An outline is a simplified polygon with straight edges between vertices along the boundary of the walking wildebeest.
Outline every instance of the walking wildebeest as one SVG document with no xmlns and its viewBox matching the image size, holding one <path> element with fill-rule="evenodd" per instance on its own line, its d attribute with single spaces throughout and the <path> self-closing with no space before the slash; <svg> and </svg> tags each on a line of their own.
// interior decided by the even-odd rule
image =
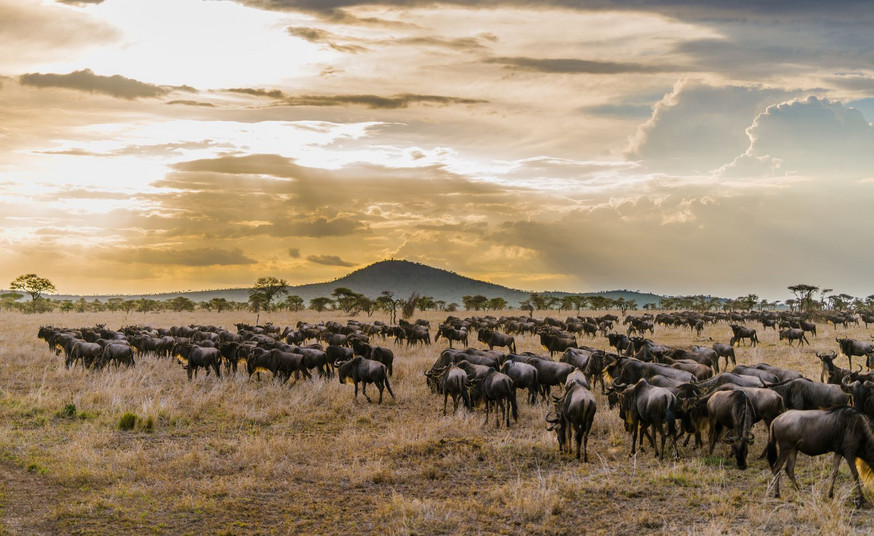
<svg viewBox="0 0 874 536">
<path fill-rule="evenodd" d="M 865 415 L 852 407 L 840 407 L 823 410 L 790 410 L 776 418 L 771 425 L 767 450 L 768 462 L 775 477 L 774 481 L 775 497 L 780 497 L 779 479 L 781 471 L 785 463 L 786 472 L 796 489 L 800 489 L 794 473 L 797 453 L 801 452 L 811 457 L 834 452 L 832 478 L 828 494 L 829 498 L 834 497 L 834 487 L 841 460 L 846 460 L 854 480 L 856 493 L 855 503 L 858 508 L 866 503 L 862 490 L 857 463 L 862 467 L 864 473 L 869 474 L 874 463 L 874 433 L 871 428 L 871 423 Z"/>
</svg>

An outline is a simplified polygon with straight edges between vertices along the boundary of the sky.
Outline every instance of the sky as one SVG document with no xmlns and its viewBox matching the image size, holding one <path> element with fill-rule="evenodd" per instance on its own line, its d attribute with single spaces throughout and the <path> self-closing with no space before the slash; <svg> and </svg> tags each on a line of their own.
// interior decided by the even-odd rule
<svg viewBox="0 0 874 536">
<path fill-rule="evenodd" d="M 669 295 L 706 294 L 733 298 L 751 293 L 774 301 L 793 297 L 787 286 L 802 282 L 861 297 L 873 294 L 871 230 L 874 216 L 874 10 L 867 1 L 554 0 L 541 2 L 498 0 L 436 2 L 413 0 L 0 0 L 0 286 L 25 272 L 47 277 L 64 294 L 165 292 L 248 286 L 268 274 L 298 284 L 330 280 L 382 259 L 407 259 L 516 288 L 583 292 L 626 288 Z"/>
</svg>

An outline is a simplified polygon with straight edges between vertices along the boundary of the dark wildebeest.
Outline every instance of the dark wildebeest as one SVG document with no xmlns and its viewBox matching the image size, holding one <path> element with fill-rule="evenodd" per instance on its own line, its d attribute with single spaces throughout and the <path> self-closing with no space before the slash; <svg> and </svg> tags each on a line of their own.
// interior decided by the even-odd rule
<svg viewBox="0 0 874 536">
<path fill-rule="evenodd" d="M 751 346 L 757 346 L 758 341 L 755 329 L 745 327 L 734 324 L 730 324 L 733 334 L 730 343 L 732 346 L 736 343 L 740 343 L 743 339 L 749 339 Z"/>
<path fill-rule="evenodd" d="M 809 345 L 810 344 L 805 335 L 804 330 L 796 328 L 789 329 L 781 330 L 778 332 L 779 340 L 787 340 L 789 346 L 792 346 L 792 341 L 798 340 L 799 346 L 803 346 L 805 342 Z"/>
<path fill-rule="evenodd" d="M 187 373 L 190 382 L 192 378 L 192 373 L 196 379 L 198 368 L 204 368 L 208 377 L 211 368 L 215 371 L 217 377 L 221 377 L 220 369 L 221 361 L 221 352 L 216 348 L 208 348 L 195 345 L 188 343 L 179 343 L 173 348 L 173 353 L 177 359 L 183 366 Z"/>
<path fill-rule="evenodd" d="M 101 368 L 109 364 L 110 362 L 114 364 L 117 369 L 120 364 L 134 366 L 134 358 L 132 349 L 128 344 L 110 343 L 104 347 L 99 361 L 95 361 L 95 365 Z"/>
<path fill-rule="evenodd" d="M 441 325 L 435 334 L 434 339 L 435 344 L 441 336 L 448 340 L 450 348 L 452 348 L 453 341 L 459 341 L 465 346 L 469 346 L 468 337 L 468 331 L 464 328 L 457 329 L 448 325 Z"/>
<path fill-rule="evenodd" d="M 817 331 L 815 322 L 812 322 L 803 320 L 798 324 L 802 330 L 806 332 L 811 332 L 815 336 L 817 335 Z"/>
<path fill-rule="evenodd" d="M 712 455 L 717 441 L 721 435 L 724 427 L 729 428 L 734 434 L 726 437 L 725 441 L 731 443 L 731 453 L 735 458 L 739 469 L 743 470 L 747 468 L 748 444 L 753 442 L 754 437 L 750 430 L 755 421 L 758 420 L 753 404 L 747 395 L 743 390 L 716 391 L 707 401 L 706 406 L 710 425 L 709 448 L 709 454 Z"/>
<path fill-rule="evenodd" d="M 732 365 L 736 365 L 736 359 L 734 349 L 732 345 L 721 343 L 714 343 L 712 347 L 717 354 L 717 356 L 721 357 L 725 359 L 725 371 L 728 367 L 728 362 L 731 358 Z M 718 358 L 717 360 L 717 367 L 718 365 Z"/>
<path fill-rule="evenodd" d="M 537 368 L 530 364 L 508 360 L 502 365 L 501 372 L 505 374 L 511 378 L 516 389 L 528 389 L 528 402 L 534 405 L 537 401 L 537 395 L 540 390 L 540 385 L 539 374 Z"/>
<path fill-rule="evenodd" d="M 515 340 L 512 336 L 490 330 L 486 329 L 478 331 L 478 341 L 486 344 L 491 351 L 495 346 L 502 347 L 507 347 L 510 352 L 516 353 L 516 349 Z"/>
<path fill-rule="evenodd" d="M 607 336 L 609 345 L 616 349 L 617 353 L 620 353 L 626 350 L 630 346 L 631 342 L 628 336 L 624 334 L 618 333 L 609 333 Z"/>
<path fill-rule="evenodd" d="M 851 372 L 849 369 L 844 369 L 836 366 L 833 362 L 837 356 L 837 352 L 833 351 L 829 353 L 824 353 L 816 352 L 816 355 L 820 360 L 822 364 L 820 380 L 825 383 L 840 385 L 843 379 L 848 376 Z M 859 372 L 863 368 L 859 365 Z"/>
<path fill-rule="evenodd" d="M 355 388 L 355 398 L 357 401 L 358 387 L 360 381 L 362 384 L 362 393 L 369 402 L 373 402 L 366 393 L 366 385 L 369 383 L 374 383 L 379 391 L 379 396 L 378 405 L 382 402 L 384 389 L 387 389 L 392 398 L 395 398 L 390 386 L 387 374 L 387 367 L 382 363 L 358 356 L 347 362 L 343 363 L 335 363 L 335 367 L 338 371 L 339 380 L 341 384 L 347 383 L 351 380 Z"/>
<path fill-rule="evenodd" d="M 785 381 L 795 379 L 800 379 L 804 377 L 800 372 L 790 369 L 775 366 L 765 363 L 758 363 L 752 366 L 753 368 L 765 371 L 775 375 L 778 379 L 778 381 Z"/>
<path fill-rule="evenodd" d="M 843 391 L 839 385 L 818 383 L 807 379 L 801 378 L 781 382 L 773 384 L 766 384 L 766 387 L 775 391 L 784 399 L 787 409 L 802 410 L 824 409 L 833 407 L 849 405 L 851 395 Z"/>
<path fill-rule="evenodd" d="M 72 346 L 69 356 L 66 360 L 66 368 L 73 366 L 77 360 L 82 362 L 84 368 L 90 368 L 94 363 L 99 361 L 103 352 L 103 347 L 96 343 L 81 341 L 76 341 Z"/>
<path fill-rule="evenodd" d="M 874 345 L 870 342 L 862 341 L 846 338 L 836 338 L 836 340 L 842 353 L 848 357 L 849 361 L 849 368 L 852 369 L 852 356 L 867 356 L 872 353 L 874 353 Z M 872 361 L 869 356 L 867 360 L 868 368 L 872 369 Z"/>
<path fill-rule="evenodd" d="M 780 378 L 778 376 L 771 372 L 754 367 L 742 365 L 737 365 L 731 372 L 742 375 L 749 376 L 753 376 L 759 378 L 762 382 L 769 383 L 776 383 L 780 382 Z"/>
<path fill-rule="evenodd" d="M 556 431 L 560 452 L 571 452 L 571 436 L 572 432 L 576 446 L 576 458 L 580 460 L 580 451 L 582 446 L 584 462 L 588 462 L 587 449 L 588 438 L 597 408 L 594 395 L 583 384 L 573 383 L 565 392 L 561 398 L 555 398 L 555 419 L 550 419 L 548 414 L 546 420 L 552 425 L 547 429 Z"/>
<path fill-rule="evenodd" d="M 855 504 L 860 508 L 865 502 L 858 471 L 856 466 L 859 461 L 864 473 L 869 474 L 874 463 L 874 433 L 867 417 L 856 409 L 848 407 L 840 407 L 823 410 L 788 411 L 773 421 L 771 425 L 767 450 L 768 462 L 775 477 L 774 481 L 775 497 L 780 497 L 779 481 L 781 468 L 786 465 L 786 472 L 796 489 L 800 489 L 794 473 L 797 453 L 801 452 L 811 457 L 834 452 L 832 479 L 828 494 L 831 499 L 834 495 L 834 487 L 840 465 L 842 459 L 846 461 L 854 480 L 856 493 Z"/>
<path fill-rule="evenodd" d="M 514 420 L 518 423 L 518 410 L 516 398 L 516 391 L 511 377 L 490 368 L 484 378 L 475 380 L 471 393 L 471 401 L 475 406 L 480 399 L 484 400 L 486 409 L 486 419 L 484 424 L 488 423 L 489 415 L 492 405 L 495 405 L 496 419 L 496 424 L 499 428 L 502 419 L 506 421 L 506 426 L 510 427 L 510 417 L 511 411 Z"/>
<path fill-rule="evenodd" d="M 453 414 L 457 412 L 459 396 L 462 400 L 465 408 L 471 410 L 471 403 L 468 390 L 469 383 L 467 377 L 467 373 L 456 365 L 452 364 L 442 371 L 438 376 L 444 396 L 444 400 L 443 415 L 447 414 L 446 410 L 448 398 L 451 395 L 453 402 Z"/>
<path fill-rule="evenodd" d="M 676 418 L 678 410 L 678 402 L 675 396 L 669 389 L 650 385 L 645 379 L 641 379 L 635 385 L 629 386 L 615 383 L 610 387 L 619 393 L 620 403 L 620 416 L 626 424 L 626 431 L 632 432 L 632 455 L 636 454 L 637 439 L 639 430 L 641 443 L 648 428 L 652 426 L 661 439 L 661 450 L 656 446 L 654 434 L 649 436 L 656 455 L 663 460 L 666 439 L 670 437 L 675 453 L 675 457 L 679 457 L 676 442 Z"/>
</svg>

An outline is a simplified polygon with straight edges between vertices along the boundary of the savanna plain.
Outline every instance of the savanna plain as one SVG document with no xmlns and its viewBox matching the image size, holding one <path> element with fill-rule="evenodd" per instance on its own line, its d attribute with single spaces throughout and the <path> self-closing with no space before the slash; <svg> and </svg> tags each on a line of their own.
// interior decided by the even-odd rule
<svg viewBox="0 0 874 536">
<path fill-rule="evenodd" d="M 383 405 L 353 399 L 353 386 L 318 378 L 281 385 L 263 373 L 260 382 L 243 372 L 218 378 L 201 373 L 190 383 L 181 365 L 168 359 L 140 358 L 131 369 L 69 370 L 36 334 L 41 324 L 66 327 L 148 325 L 156 328 L 195 323 L 232 327 L 237 322 L 255 323 L 252 312 L 194 313 L 82 313 L 26 315 L 9 311 L 0 314 L 0 535 L 65 534 L 566 534 L 869 534 L 874 532 L 874 511 L 853 508 L 851 477 L 843 465 L 833 499 L 826 498 L 831 457 L 810 458 L 800 454 L 797 470 L 801 491 L 783 479 L 783 498 L 774 499 L 768 462 L 756 459 L 768 437 L 762 424 L 757 424 L 748 470 L 738 470 L 725 445 L 717 445 L 714 456 L 681 445 L 679 459 L 658 460 L 649 446 L 631 458 L 630 441 L 617 414 L 595 388 L 598 409 L 589 443 L 589 464 L 559 452 L 555 435 L 543 420 L 551 405 L 530 406 L 519 392 L 519 420 L 508 428 L 485 424 L 483 410 L 442 415 L 443 399 L 428 390 L 423 372 L 432 365 L 445 344 L 410 348 L 377 339 L 372 342 L 394 349 L 393 399 L 386 393 Z M 837 350 L 835 336 L 868 340 L 874 328 L 819 326 L 811 347 L 791 348 L 773 330 L 758 329 L 760 345 L 736 349 L 739 364 L 767 363 L 796 369 L 818 382 L 820 363 L 813 352 Z M 699 337 L 687 329 L 655 327 L 654 341 L 681 348 L 729 341 L 732 332 L 726 323 L 707 325 Z M 335 312 L 263 313 L 260 320 L 284 326 L 306 321 L 348 320 Z M 518 351 L 545 353 L 535 336 L 519 336 Z M 425 312 L 416 315 L 432 322 L 432 332 L 447 313 Z M 133 429 L 122 430 L 118 423 L 126 412 L 137 416 Z M 606 350 L 607 339 L 600 337 L 579 342 Z"/>
</svg>

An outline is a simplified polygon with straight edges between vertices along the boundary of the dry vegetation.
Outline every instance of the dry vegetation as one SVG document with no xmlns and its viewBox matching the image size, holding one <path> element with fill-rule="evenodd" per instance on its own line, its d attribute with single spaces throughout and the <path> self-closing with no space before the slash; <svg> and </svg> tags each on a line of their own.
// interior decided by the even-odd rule
<svg viewBox="0 0 874 536">
<path fill-rule="evenodd" d="M 102 322 L 113 328 L 141 322 L 160 327 L 192 322 L 230 326 L 237 321 L 254 321 L 249 313 L 200 313 L 0 315 L 0 512 L 3 522 L 0 534 L 471 534 L 629 534 L 652 533 L 734 534 L 870 534 L 874 528 L 872 511 L 852 508 L 850 474 L 843 466 L 834 501 L 825 497 L 831 457 L 799 458 L 800 493 L 786 483 L 783 500 L 770 497 L 768 464 L 752 455 L 748 471 L 738 471 L 731 460 L 681 448 L 681 460 L 658 462 L 649 448 L 633 459 L 621 423 L 601 395 L 586 465 L 558 452 L 556 438 L 545 427 L 546 408 L 520 404 L 520 421 L 509 429 L 484 426 L 482 412 L 442 417 L 442 400 L 427 391 L 422 373 L 444 346 L 413 350 L 397 349 L 392 385 L 398 400 L 388 397 L 382 406 L 353 400 L 352 386 L 318 380 L 287 386 L 249 380 L 243 373 L 231 378 L 200 377 L 189 384 L 180 365 L 163 360 L 142 359 L 133 370 L 69 371 L 36 335 L 39 325 L 84 326 Z M 760 347 L 738 349 L 739 363 L 767 362 L 793 367 L 818 380 L 820 364 L 812 352 L 835 349 L 834 329 L 823 326 L 811 349 L 790 349 L 770 330 L 759 329 Z M 727 342 L 731 332 L 726 325 L 708 326 L 700 339 L 687 332 L 657 327 L 656 341 L 683 347 L 696 343 Z M 307 311 L 260 318 L 282 325 L 336 317 Z M 541 351 L 533 337 L 522 337 L 518 351 Z M 840 329 L 839 333 L 867 340 L 866 329 Z M 131 430 L 119 429 L 125 412 L 136 416 Z M 760 423 L 754 453 L 760 452 L 767 434 Z M 425 313 L 436 324 L 444 314 Z M 716 455 L 727 456 L 725 448 L 718 445 Z M 605 338 L 591 344 L 606 349 Z"/>
</svg>

